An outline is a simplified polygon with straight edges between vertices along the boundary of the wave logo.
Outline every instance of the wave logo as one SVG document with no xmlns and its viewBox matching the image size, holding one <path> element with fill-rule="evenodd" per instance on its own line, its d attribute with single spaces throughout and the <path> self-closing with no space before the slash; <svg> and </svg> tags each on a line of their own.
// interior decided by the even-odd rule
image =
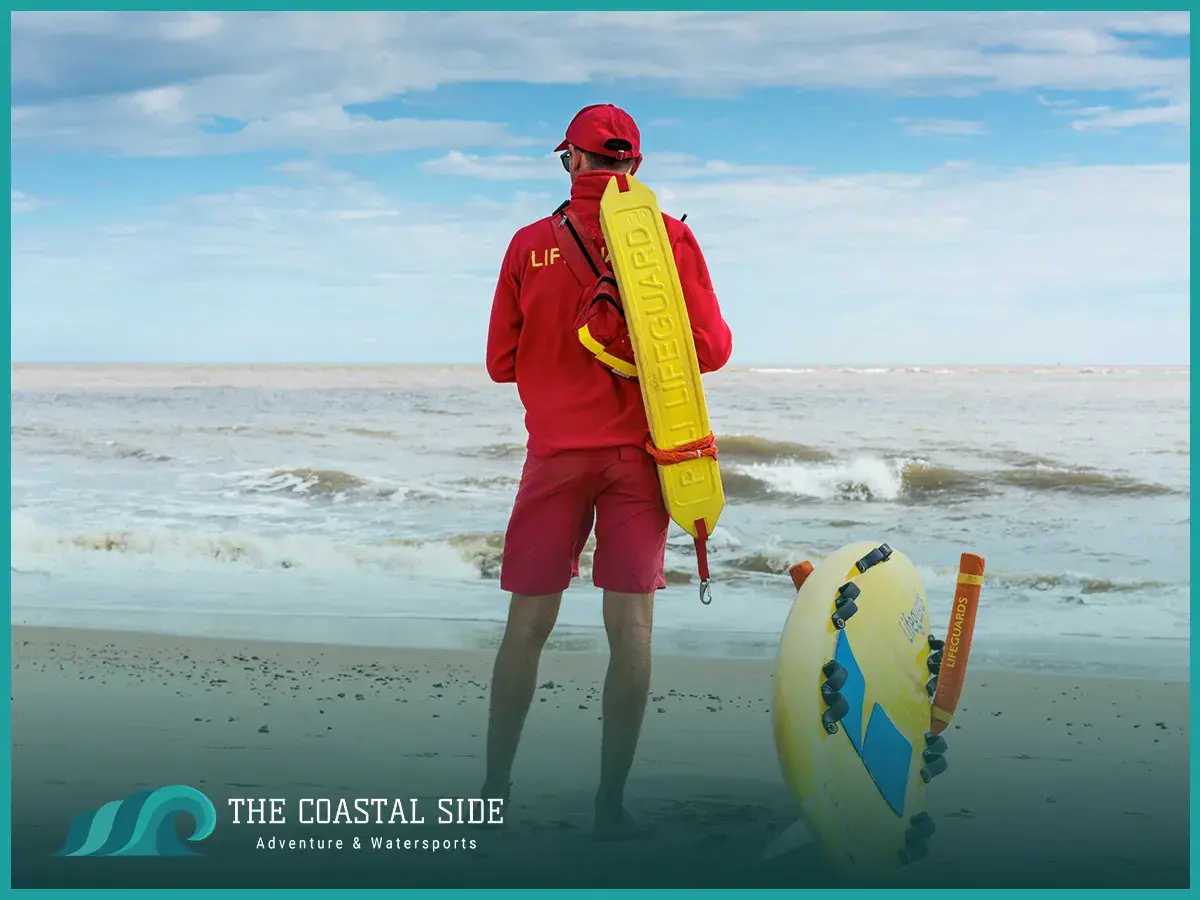
<svg viewBox="0 0 1200 900">
<path fill-rule="evenodd" d="M 64 846 L 54 854 L 61 857 L 186 857 L 201 855 L 179 840 L 175 820 L 178 815 L 187 815 L 192 821 L 192 832 L 185 841 L 192 844 L 202 841 L 212 834 L 217 821 L 216 808 L 206 795 L 186 785 L 170 785 L 151 791 L 140 791 L 122 800 L 112 801 L 95 810 L 83 813 L 72 823 Z"/>
</svg>

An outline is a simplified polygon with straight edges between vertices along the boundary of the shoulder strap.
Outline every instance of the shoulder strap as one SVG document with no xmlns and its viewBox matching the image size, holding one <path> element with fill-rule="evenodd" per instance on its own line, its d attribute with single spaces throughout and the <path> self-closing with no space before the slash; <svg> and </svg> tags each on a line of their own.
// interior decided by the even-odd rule
<svg viewBox="0 0 1200 900">
<path fill-rule="evenodd" d="M 551 217 L 552 230 L 561 256 L 581 286 L 590 287 L 599 279 L 610 274 L 610 270 L 592 239 L 569 206 L 569 201 L 561 205 Z"/>
<path fill-rule="evenodd" d="M 576 235 L 585 252 L 599 270 L 602 275 L 608 273 L 610 268 L 604 259 L 603 254 L 592 238 L 590 233 L 580 221 L 574 211 L 568 204 L 563 210 L 563 215 L 572 228 L 572 232 Z"/>
</svg>

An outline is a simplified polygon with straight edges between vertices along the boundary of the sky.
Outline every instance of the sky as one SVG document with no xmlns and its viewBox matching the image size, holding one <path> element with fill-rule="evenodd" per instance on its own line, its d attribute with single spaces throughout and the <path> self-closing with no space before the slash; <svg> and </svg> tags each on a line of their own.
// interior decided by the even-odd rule
<svg viewBox="0 0 1200 900">
<path fill-rule="evenodd" d="M 514 230 L 549 213 L 567 196 L 567 178 L 552 151 L 579 107 L 609 101 L 627 109 L 641 125 L 645 161 L 639 173 L 667 213 L 689 216 L 734 336 L 734 364 L 1124 365 L 1189 363 L 1190 23 L 1188 13 L 75 13 L 12 15 L 12 352 L 17 362 L 480 363 L 498 265 Z"/>
</svg>

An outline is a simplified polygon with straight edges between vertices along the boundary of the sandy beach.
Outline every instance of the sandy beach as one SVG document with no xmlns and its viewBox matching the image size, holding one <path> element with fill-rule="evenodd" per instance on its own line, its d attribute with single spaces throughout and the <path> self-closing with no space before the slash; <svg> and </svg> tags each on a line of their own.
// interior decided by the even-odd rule
<svg viewBox="0 0 1200 900">
<path fill-rule="evenodd" d="M 544 660 L 504 828 L 435 824 L 437 798 L 471 797 L 481 783 L 490 653 L 324 646 L 16 627 L 13 631 L 14 887 L 153 886 L 776 887 L 834 884 L 811 845 L 765 863 L 758 856 L 797 816 L 778 770 L 770 727 L 771 663 L 656 657 L 646 727 L 629 789 L 631 809 L 653 832 L 635 843 L 604 845 L 587 840 L 599 748 L 599 695 L 606 658 L 588 653 L 549 653 Z M 904 871 L 904 884 L 937 886 L 1186 887 L 1189 877 L 1188 684 L 974 670 L 949 737 L 949 771 L 931 784 L 928 808 L 938 826 L 926 859 Z M 195 786 L 215 802 L 220 823 L 197 861 L 62 860 L 54 857 L 75 815 L 143 789 L 178 783 Z M 426 825 L 231 825 L 228 798 L 421 798 Z M 354 836 L 452 841 L 451 851 L 268 852 L 256 849 L 258 838 L 349 840 Z"/>
</svg>

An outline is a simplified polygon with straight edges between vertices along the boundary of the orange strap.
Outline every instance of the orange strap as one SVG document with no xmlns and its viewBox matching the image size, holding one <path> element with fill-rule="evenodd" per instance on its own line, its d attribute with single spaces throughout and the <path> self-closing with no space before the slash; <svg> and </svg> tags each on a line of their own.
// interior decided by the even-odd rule
<svg viewBox="0 0 1200 900">
<path fill-rule="evenodd" d="M 660 450 L 649 439 L 645 444 L 645 448 L 658 465 L 674 465 L 692 459 L 710 457 L 714 459 L 718 458 L 718 449 L 714 435 L 710 432 L 707 436 L 695 441 L 680 446 L 667 451 Z"/>
</svg>

